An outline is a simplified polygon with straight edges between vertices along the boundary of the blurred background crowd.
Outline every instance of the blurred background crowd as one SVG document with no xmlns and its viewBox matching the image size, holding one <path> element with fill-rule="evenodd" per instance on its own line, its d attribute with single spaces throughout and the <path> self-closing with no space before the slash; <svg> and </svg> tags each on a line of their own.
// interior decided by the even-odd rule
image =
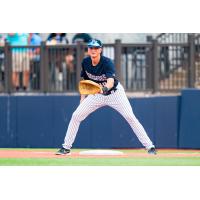
<svg viewBox="0 0 200 200">
<path fill-rule="evenodd" d="M 77 41 L 78 40 L 88 41 L 91 37 L 94 38 L 98 38 L 104 42 L 105 43 L 112 43 L 117 39 L 121 39 L 123 43 L 145 42 L 146 42 L 146 36 L 149 35 L 153 36 L 154 37 L 158 35 L 158 33 L 105 33 L 107 34 L 101 33 L 29 33 L 27 34 L 26 35 L 27 39 L 29 38 L 29 40 L 27 42 L 30 44 L 31 41 L 30 38 L 32 38 L 32 43 L 43 41 L 46 41 L 51 42 L 52 39 L 54 44 L 55 43 L 56 39 L 58 43 L 73 43 Z M 0 33 L 0 43 L 1 45 L 5 42 L 4 41 L 10 33 Z M 60 38 L 61 37 L 60 41 L 57 39 Z M 21 35 L 23 34 L 18 34 Z"/>
<path fill-rule="evenodd" d="M 116 39 L 120 39 L 123 43 L 140 42 L 146 42 L 147 35 L 155 36 L 158 34 L 151 34 L 143 33 L 145 34 L 127 33 L 105 33 L 107 34 L 99 33 L 35 33 L 0 33 L 0 47 L 4 47 L 6 43 L 13 47 L 12 50 L 11 61 L 12 69 L 12 86 L 15 91 L 27 91 L 28 88 L 30 88 L 30 80 L 32 80 L 32 89 L 39 89 L 40 69 L 40 48 L 34 48 L 30 49 L 26 48 L 19 48 L 19 46 L 40 46 L 43 41 L 47 45 L 57 45 L 76 44 L 79 42 L 87 43 L 93 38 L 97 38 L 101 40 L 104 44 L 109 43 L 114 43 Z M 65 52 L 66 54 L 64 59 L 65 61 L 63 64 L 63 56 L 61 56 L 63 51 L 57 52 L 53 54 L 52 58 L 56 62 L 50 62 L 50 68 L 54 69 L 51 73 L 52 83 L 57 90 L 62 90 L 63 80 L 63 71 L 66 74 L 68 83 L 67 84 L 68 89 L 75 89 L 75 84 L 74 80 L 76 76 L 74 70 L 74 57 L 72 49 L 71 51 Z M 5 82 L 5 54 L 3 48 L 0 48 L 0 69 L 1 75 L 0 80 L 2 83 L 0 87 L 3 87 L 3 82 Z M 67 67 L 62 65 L 64 64 L 67 65 L 68 72 L 62 69 Z M 34 79 L 38 81 L 33 82 Z M 85 55 L 87 54 L 85 50 Z"/>
<path fill-rule="evenodd" d="M 116 67 L 116 73 L 118 78 L 123 85 L 127 92 L 147 92 L 151 93 L 162 92 L 180 92 L 181 88 L 192 87 L 200 88 L 200 33 L 0 33 L 0 93 L 4 93 L 27 92 L 25 93 L 40 92 L 46 93 L 53 92 L 77 92 L 77 87 L 80 79 L 81 61 L 87 54 L 87 43 L 93 38 L 99 38 L 103 43 L 103 55 L 112 59 Z"/>
</svg>

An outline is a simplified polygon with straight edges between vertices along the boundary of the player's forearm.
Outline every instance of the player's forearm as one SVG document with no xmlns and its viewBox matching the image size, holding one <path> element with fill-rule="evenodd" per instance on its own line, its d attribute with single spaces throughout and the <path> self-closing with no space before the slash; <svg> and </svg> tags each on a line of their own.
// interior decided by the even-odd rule
<svg viewBox="0 0 200 200">
<path fill-rule="evenodd" d="M 113 78 L 109 78 L 108 77 L 107 82 L 105 86 L 106 87 L 109 89 L 111 89 L 114 85 L 114 79 Z"/>
</svg>

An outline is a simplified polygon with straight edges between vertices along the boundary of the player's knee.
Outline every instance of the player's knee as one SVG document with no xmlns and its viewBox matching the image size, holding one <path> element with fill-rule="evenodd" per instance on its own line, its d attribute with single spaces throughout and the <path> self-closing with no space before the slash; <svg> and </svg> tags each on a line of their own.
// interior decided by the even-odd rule
<svg viewBox="0 0 200 200">
<path fill-rule="evenodd" d="M 79 114 L 76 112 L 75 111 L 72 115 L 73 120 L 78 121 L 79 121 Z"/>
</svg>

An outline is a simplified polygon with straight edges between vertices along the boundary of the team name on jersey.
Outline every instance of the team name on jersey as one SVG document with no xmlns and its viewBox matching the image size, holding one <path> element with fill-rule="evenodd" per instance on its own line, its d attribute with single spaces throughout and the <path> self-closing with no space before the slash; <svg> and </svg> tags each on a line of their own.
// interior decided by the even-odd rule
<svg viewBox="0 0 200 200">
<path fill-rule="evenodd" d="M 107 79 L 105 75 L 105 74 L 100 75 L 102 76 L 97 76 L 93 75 L 86 71 L 85 71 L 88 77 L 91 79 L 98 81 L 106 81 Z"/>
</svg>

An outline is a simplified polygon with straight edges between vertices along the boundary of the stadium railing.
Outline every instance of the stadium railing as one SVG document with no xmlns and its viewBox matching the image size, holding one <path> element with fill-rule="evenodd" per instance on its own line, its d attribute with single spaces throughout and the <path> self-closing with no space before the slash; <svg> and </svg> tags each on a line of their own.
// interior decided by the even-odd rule
<svg viewBox="0 0 200 200">
<path fill-rule="evenodd" d="M 145 43 L 135 44 L 122 43 L 120 39 L 111 44 L 104 44 L 103 51 L 103 55 L 107 56 L 112 59 L 116 67 L 116 75 L 125 88 L 126 92 L 149 92 L 153 93 L 160 92 L 173 92 L 177 93 L 184 88 L 198 88 L 200 85 L 200 38 L 199 34 L 161 34 L 156 38 Z M 77 92 L 77 88 L 80 77 L 82 59 L 87 55 L 87 48 L 85 44 L 81 43 L 70 45 L 48 45 L 44 42 L 39 46 L 10 46 L 7 42 L 4 47 L 0 47 L 0 93 L 11 93 L 16 92 L 35 93 L 64 93 Z M 19 75 L 21 87 L 23 84 L 23 71 L 28 69 L 29 73 L 29 85 L 26 91 L 22 91 L 22 87 L 17 92 L 13 85 L 12 77 L 13 71 L 20 65 Z"/>
</svg>

